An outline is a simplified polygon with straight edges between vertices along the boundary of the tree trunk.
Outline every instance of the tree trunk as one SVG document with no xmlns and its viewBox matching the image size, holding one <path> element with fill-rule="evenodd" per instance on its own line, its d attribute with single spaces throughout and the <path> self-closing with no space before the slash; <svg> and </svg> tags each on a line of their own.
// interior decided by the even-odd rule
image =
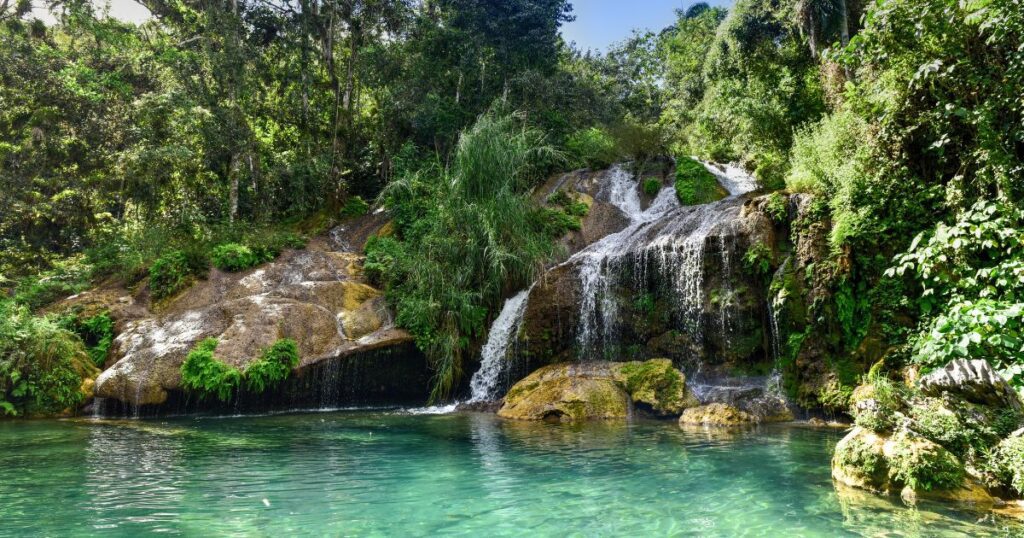
<svg viewBox="0 0 1024 538">
<path fill-rule="evenodd" d="M 230 184 L 229 201 L 229 221 L 234 223 L 237 217 L 239 198 L 239 179 L 241 164 L 241 157 L 239 153 L 235 153 L 232 157 L 230 166 L 229 177 Z"/>
</svg>

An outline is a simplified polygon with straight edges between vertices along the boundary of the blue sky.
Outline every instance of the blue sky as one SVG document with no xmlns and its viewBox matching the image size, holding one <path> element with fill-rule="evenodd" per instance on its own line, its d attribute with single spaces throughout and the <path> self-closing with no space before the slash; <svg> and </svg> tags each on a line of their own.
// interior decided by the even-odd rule
<svg viewBox="0 0 1024 538">
<path fill-rule="evenodd" d="M 634 28 L 658 31 L 671 24 L 675 19 L 675 9 L 688 7 L 698 0 L 571 0 L 576 20 L 562 27 L 563 38 L 570 42 L 575 41 L 580 48 L 606 50 L 609 45 L 627 38 Z M 728 0 L 704 0 L 711 5 L 727 6 L 732 2 Z"/>
</svg>

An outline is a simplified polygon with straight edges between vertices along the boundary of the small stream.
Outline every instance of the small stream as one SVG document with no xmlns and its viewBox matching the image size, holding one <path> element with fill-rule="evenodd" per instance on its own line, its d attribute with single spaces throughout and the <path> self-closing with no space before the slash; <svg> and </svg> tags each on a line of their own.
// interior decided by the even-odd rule
<svg viewBox="0 0 1024 538">
<path fill-rule="evenodd" d="M 0 422 L 0 536 L 94 536 L 184 535 L 305 536 L 704 536 L 708 537 L 881 536 L 921 537 L 1018 536 L 1024 529 L 1012 521 L 927 503 L 915 508 L 861 492 L 836 489 L 829 475 L 829 457 L 842 432 L 815 430 L 793 425 L 764 426 L 753 430 L 681 430 L 673 421 L 596 422 L 572 426 L 505 421 L 477 412 L 422 417 L 397 411 L 353 411 L 232 418 L 211 417 L 165 420 Z"/>
</svg>

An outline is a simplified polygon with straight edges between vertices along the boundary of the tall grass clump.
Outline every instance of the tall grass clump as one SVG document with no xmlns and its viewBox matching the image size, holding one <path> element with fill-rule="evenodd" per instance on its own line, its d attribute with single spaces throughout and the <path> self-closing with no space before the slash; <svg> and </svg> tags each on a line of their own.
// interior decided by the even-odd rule
<svg viewBox="0 0 1024 538">
<path fill-rule="evenodd" d="M 462 375 L 463 358 L 472 343 L 485 334 L 488 317 L 509 292 L 528 284 L 552 252 L 553 241 L 541 215 L 543 209 L 532 203 L 526 194 L 540 172 L 536 164 L 548 162 L 555 156 L 539 132 L 523 125 L 519 117 L 490 112 L 462 134 L 450 166 L 427 163 L 390 184 L 381 197 L 395 215 L 396 237 L 378 238 L 367 245 L 367 270 L 386 288 L 390 300 L 397 309 L 397 323 L 411 332 L 436 369 L 432 400 L 448 397 Z"/>
</svg>

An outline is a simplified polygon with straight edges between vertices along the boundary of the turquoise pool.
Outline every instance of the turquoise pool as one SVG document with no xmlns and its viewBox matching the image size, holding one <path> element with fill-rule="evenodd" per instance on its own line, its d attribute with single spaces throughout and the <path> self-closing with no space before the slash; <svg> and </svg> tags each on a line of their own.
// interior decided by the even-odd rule
<svg viewBox="0 0 1024 538">
<path fill-rule="evenodd" d="M 744 432 L 682 431 L 672 422 L 592 423 L 574 426 L 507 422 L 486 414 L 417 415 L 396 411 L 357 411 L 234 418 L 195 418 L 158 421 L 42 421 L 0 422 L 0 534 L 66 536 L 93 535 L 130 536 L 152 533 L 187 535 L 492 536 L 1016 536 L 1024 531 L 1015 521 L 928 504 L 914 508 L 854 491 L 837 490 L 829 477 L 830 450 L 842 433 L 782 424 Z"/>
</svg>

